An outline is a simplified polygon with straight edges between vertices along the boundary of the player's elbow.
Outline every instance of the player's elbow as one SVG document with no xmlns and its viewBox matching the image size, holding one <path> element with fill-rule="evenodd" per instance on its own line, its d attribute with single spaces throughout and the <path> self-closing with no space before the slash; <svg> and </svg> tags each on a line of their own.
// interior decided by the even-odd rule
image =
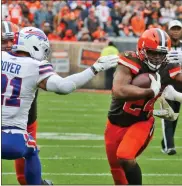
<svg viewBox="0 0 182 186">
<path fill-rule="evenodd" d="M 123 87 L 118 87 L 120 88 L 116 87 L 112 89 L 112 96 L 113 94 L 114 98 L 119 99 L 125 99 L 126 98 L 126 94 Z"/>
<path fill-rule="evenodd" d="M 61 85 L 59 85 L 58 90 L 58 92 L 57 93 L 62 95 L 66 95 L 72 93 L 76 88 L 75 84 L 72 82 L 68 82 L 66 83 L 65 83 Z"/>
</svg>

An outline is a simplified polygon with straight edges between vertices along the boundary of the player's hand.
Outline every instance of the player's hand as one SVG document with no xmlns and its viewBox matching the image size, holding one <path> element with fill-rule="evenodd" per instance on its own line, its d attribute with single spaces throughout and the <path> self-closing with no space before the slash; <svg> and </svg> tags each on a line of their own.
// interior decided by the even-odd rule
<svg viewBox="0 0 182 186">
<path fill-rule="evenodd" d="M 162 94 L 164 98 L 172 101 L 177 101 L 181 103 L 182 103 L 182 93 L 176 91 L 172 85 L 170 85 L 168 86 L 164 89 Z"/>
<path fill-rule="evenodd" d="M 154 93 L 154 97 L 155 97 L 159 94 L 161 87 L 161 78 L 159 74 L 157 73 L 156 72 L 157 80 L 156 80 L 152 74 L 149 74 L 149 78 L 151 79 L 151 84 L 150 88 L 152 89 Z"/>
<path fill-rule="evenodd" d="M 160 104 L 161 110 L 154 110 L 153 114 L 156 116 L 166 120 L 173 121 L 174 121 L 178 118 L 179 114 L 180 113 L 175 113 L 168 103 L 165 99 L 163 95 L 157 100 L 161 103 Z"/>
<path fill-rule="evenodd" d="M 93 65 L 92 68 L 93 66 L 96 72 L 104 71 L 106 70 L 117 66 L 119 60 L 119 56 L 117 55 L 109 55 L 107 56 L 103 56 L 99 58 L 98 59 Z"/>
<path fill-rule="evenodd" d="M 182 51 L 171 51 L 166 55 L 168 61 L 170 62 L 168 63 L 181 63 L 182 65 Z"/>
</svg>

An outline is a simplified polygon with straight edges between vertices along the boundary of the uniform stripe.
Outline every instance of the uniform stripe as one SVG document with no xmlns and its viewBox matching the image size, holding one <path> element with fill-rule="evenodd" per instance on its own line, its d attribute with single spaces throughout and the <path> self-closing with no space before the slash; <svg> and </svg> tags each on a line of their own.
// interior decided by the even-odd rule
<svg viewBox="0 0 182 186">
<path fill-rule="evenodd" d="M 169 69 L 169 74 L 171 78 L 173 78 L 179 73 L 181 73 L 181 67 L 180 66 L 175 68 L 174 68 L 170 70 Z"/>
<path fill-rule="evenodd" d="M 39 66 L 39 69 L 42 69 L 46 67 L 54 67 L 50 64 L 47 64 Z"/>
<path fill-rule="evenodd" d="M 161 29 L 157 29 L 156 28 L 159 39 L 159 46 L 162 46 L 162 36 L 160 30 Z"/>
<path fill-rule="evenodd" d="M 39 71 L 39 75 L 41 75 L 49 72 L 53 72 L 53 69 L 47 69 L 45 70 Z"/>
<path fill-rule="evenodd" d="M 121 64 L 127 67 L 129 67 L 133 74 L 137 74 L 139 71 L 140 70 L 136 67 L 122 60 L 119 60 L 121 61 L 117 64 Z"/>
</svg>

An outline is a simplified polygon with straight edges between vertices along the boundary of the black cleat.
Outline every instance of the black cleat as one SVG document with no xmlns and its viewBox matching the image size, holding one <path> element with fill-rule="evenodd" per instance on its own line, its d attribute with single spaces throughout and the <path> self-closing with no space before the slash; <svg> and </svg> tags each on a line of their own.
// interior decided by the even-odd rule
<svg viewBox="0 0 182 186">
<path fill-rule="evenodd" d="M 164 149 L 160 150 L 165 154 L 170 155 L 175 155 L 177 153 L 175 149 L 176 148 L 170 148 L 166 150 Z"/>
<path fill-rule="evenodd" d="M 53 182 L 49 180 L 42 180 L 41 185 L 53 185 Z"/>
</svg>

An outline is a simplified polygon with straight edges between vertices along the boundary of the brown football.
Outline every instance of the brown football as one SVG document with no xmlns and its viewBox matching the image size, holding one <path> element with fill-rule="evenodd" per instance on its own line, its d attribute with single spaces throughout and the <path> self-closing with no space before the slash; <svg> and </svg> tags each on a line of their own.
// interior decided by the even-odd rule
<svg viewBox="0 0 182 186">
<path fill-rule="evenodd" d="M 133 79 L 131 84 L 137 86 L 141 88 L 150 88 L 151 83 L 151 79 L 149 78 L 149 74 L 152 74 L 155 78 L 155 80 L 157 76 L 155 75 L 157 74 L 151 73 L 144 73 L 142 74 L 137 75 L 134 79 Z"/>
</svg>

